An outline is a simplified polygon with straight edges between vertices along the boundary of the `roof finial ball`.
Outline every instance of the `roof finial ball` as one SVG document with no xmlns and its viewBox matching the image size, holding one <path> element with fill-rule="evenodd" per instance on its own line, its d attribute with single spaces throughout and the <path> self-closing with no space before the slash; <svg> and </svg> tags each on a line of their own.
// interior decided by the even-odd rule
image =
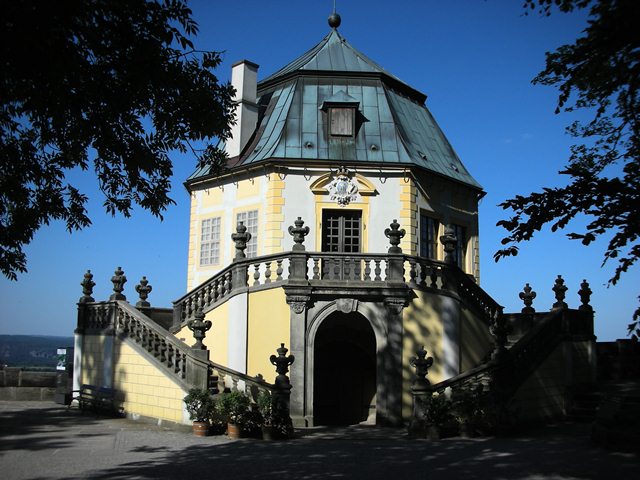
<svg viewBox="0 0 640 480">
<path fill-rule="evenodd" d="M 336 29 L 340 26 L 341 22 L 341 18 L 339 14 L 335 12 L 335 9 L 334 11 L 328 18 L 328 22 L 330 27 L 334 29 Z"/>
</svg>

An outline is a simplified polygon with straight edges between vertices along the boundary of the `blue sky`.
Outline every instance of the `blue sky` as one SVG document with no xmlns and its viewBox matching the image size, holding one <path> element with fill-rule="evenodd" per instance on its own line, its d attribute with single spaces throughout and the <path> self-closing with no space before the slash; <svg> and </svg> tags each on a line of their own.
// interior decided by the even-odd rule
<svg viewBox="0 0 640 480">
<path fill-rule="evenodd" d="M 596 310 L 596 334 L 601 341 L 624 337 L 636 303 L 640 278 L 638 267 L 625 275 L 617 287 L 604 288 L 615 266 L 600 268 L 606 240 L 586 247 L 557 233 L 541 232 L 533 241 L 522 245 L 520 256 L 494 263 L 492 257 L 505 231 L 494 226 L 506 214 L 495 205 L 516 194 L 525 194 L 545 186 L 561 185 L 563 180 L 557 173 L 567 160 L 571 141 L 563 129 L 574 119 L 566 114 L 554 115 L 557 93 L 553 88 L 531 85 L 530 80 L 544 67 L 544 53 L 575 39 L 587 23 L 584 13 L 523 16 L 522 0 L 452 1 L 425 1 L 339 0 L 336 7 L 342 18 L 341 34 L 353 45 L 402 80 L 428 95 L 427 105 L 466 166 L 487 192 L 480 209 L 481 241 L 481 284 L 508 312 L 522 309 L 518 294 L 527 281 L 538 294 L 533 306 L 540 312 L 549 309 L 554 300 L 551 289 L 556 275 L 562 274 L 568 287 L 567 302 L 574 308 L 579 305 L 577 290 L 584 277 L 592 284 L 592 304 Z M 80 172 L 69 174 L 90 196 L 89 212 L 94 226 L 70 235 L 59 222 L 42 228 L 27 249 L 29 273 L 20 275 L 17 283 L 0 278 L 0 296 L 3 306 L 0 334 L 72 335 L 76 320 L 76 303 L 81 294 L 80 280 L 88 267 L 95 275 L 94 297 L 102 301 L 111 293 L 110 279 L 116 266 L 122 266 L 128 278 L 124 293 L 133 304 L 137 297 L 133 287 L 144 274 L 154 288 L 149 299 L 154 306 L 167 306 L 186 291 L 186 275 L 189 199 L 182 183 L 196 166 L 193 157 L 175 154 L 172 198 L 178 203 L 167 211 L 163 223 L 144 211 L 136 211 L 131 219 L 106 215 L 92 175 Z M 191 5 L 201 30 L 195 42 L 200 49 L 224 51 L 224 62 L 218 71 L 220 79 L 229 79 L 231 63 L 245 58 L 260 64 L 259 78 L 265 77 L 315 45 L 329 30 L 326 20 L 332 9 L 332 0 L 237 0 L 233 2 L 193 1 Z"/>
</svg>

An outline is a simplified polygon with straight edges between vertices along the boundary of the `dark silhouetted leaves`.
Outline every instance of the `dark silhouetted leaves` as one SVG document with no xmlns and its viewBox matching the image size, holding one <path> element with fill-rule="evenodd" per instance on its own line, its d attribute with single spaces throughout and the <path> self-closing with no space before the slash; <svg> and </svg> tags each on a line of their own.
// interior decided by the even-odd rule
<svg viewBox="0 0 640 480">
<path fill-rule="evenodd" d="M 159 217 L 173 201 L 169 197 L 172 170 L 171 151 L 192 151 L 200 163 L 219 167 L 224 164 L 224 153 L 210 145 L 200 152 L 194 149 L 190 142 L 224 139 L 229 135 L 229 123 L 233 121 L 232 87 L 218 82 L 213 70 L 221 62 L 217 52 L 197 52 L 190 37 L 197 33 L 198 28 L 185 1 L 105 0 L 3 2 L 0 35 L 2 73 L 0 83 L 0 269 L 8 278 L 15 279 L 18 272 L 26 271 L 26 259 L 23 249 L 41 225 L 62 219 L 70 231 L 91 225 L 85 208 L 87 197 L 64 180 L 71 168 L 93 169 L 105 198 L 104 205 L 107 212 L 128 217 L 136 204 Z"/>
<path fill-rule="evenodd" d="M 583 8 L 590 8 L 589 24 L 584 33 L 574 44 L 561 46 L 554 52 L 546 53 L 546 67 L 532 83 L 559 87 L 557 112 L 585 109 L 594 116 L 588 123 L 574 122 L 566 129 L 569 135 L 584 142 L 572 146 L 567 166 L 559 173 L 568 177 L 570 181 L 566 187 L 543 188 L 541 193 L 533 193 L 504 201 L 499 206 L 516 214 L 507 221 L 497 222 L 510 233 L 501 242 L 507 246 L 494 254 L 496 260 L 514 254 L 514 244 L 531 239 L 534 232 L 549 224 L 552 231 L 566 228 L 576 216 L 587 217 L 588 223 L 583 231 L 567 233 L 568 237 L 588 245 L 601 235 L 610 236 L 603 263 L 616 258 L 616 269 L 609 283 L 614 286 L 623 274 L 640 259 L 640 99 L 638 91 L 640 87 L 640 3 L 636 0 L 525 0 L 524 7 L 549 15 L 555 6 L 564 13 Z M 640 308 L 637 308 L 629 328 L 629 335 L 640 338 Z"/>
</svg>

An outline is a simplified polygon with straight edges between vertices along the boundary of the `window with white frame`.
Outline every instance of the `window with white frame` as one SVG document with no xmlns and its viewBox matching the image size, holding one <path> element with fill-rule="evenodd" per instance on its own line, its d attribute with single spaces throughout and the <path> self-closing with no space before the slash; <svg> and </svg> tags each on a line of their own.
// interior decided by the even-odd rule
<svg viewBox="0 0 640 480">
<path fill-rule="evenodd" d="M 455 263 L 460 269 L 465 270 L 465 257 L 467 241 L 466 235 L 466 231 L 465 227 L 458 225 L 454 224 L 450 226 L 453 228 L 453 232 L 457 239 L 456 248 L 454 254 Z"/>
<path fill-rule="evenodd" d="M 221 217 L 215 217 L 202 220 L 201 226 L 200 245 L 200 266 L 217 265 L 220 263 L 220 245 Z"/>
<path fill-rule="evenodd" d="M 241 212 L 237 214 L 236 223 L 238 225 L 241 221 L 247 227 L 247 231 L 251 234 L 251 238 L 247 245 L 245 252 L 247 258 L 251 258 L 257 256 L 258 224 L 258 210 L 250 210 L 252 211 Z"/>
<path fill-rule="evenodd" d="M 420 215 L 420 227 L 419 246 L 420 256 L 431 259 L 437 259 L 437 235 L 439 226 L 438 221 L 422 213 Z"/>
</svg>

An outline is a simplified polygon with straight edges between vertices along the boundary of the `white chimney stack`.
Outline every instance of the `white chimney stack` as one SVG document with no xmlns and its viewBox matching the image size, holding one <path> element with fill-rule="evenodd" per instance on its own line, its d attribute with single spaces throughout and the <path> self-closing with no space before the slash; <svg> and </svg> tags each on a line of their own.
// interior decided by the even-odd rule
<svg viewBox="0 0 640 480">
<path fill-rule="evenodd" d="M 258 65 L 247 60 L 243 60 L 232 65 L 232 71 L 231 82 L 236 91 L 234 100 L 236 103 L 236 124 L 231 127 L 231 137 L 226 142 L 226 150 L 229 157 L 236 157 L 241 153 L 254 131 L 256 127 L 258 115 L 257 98 L 257 75 Z"/>
</svg>

